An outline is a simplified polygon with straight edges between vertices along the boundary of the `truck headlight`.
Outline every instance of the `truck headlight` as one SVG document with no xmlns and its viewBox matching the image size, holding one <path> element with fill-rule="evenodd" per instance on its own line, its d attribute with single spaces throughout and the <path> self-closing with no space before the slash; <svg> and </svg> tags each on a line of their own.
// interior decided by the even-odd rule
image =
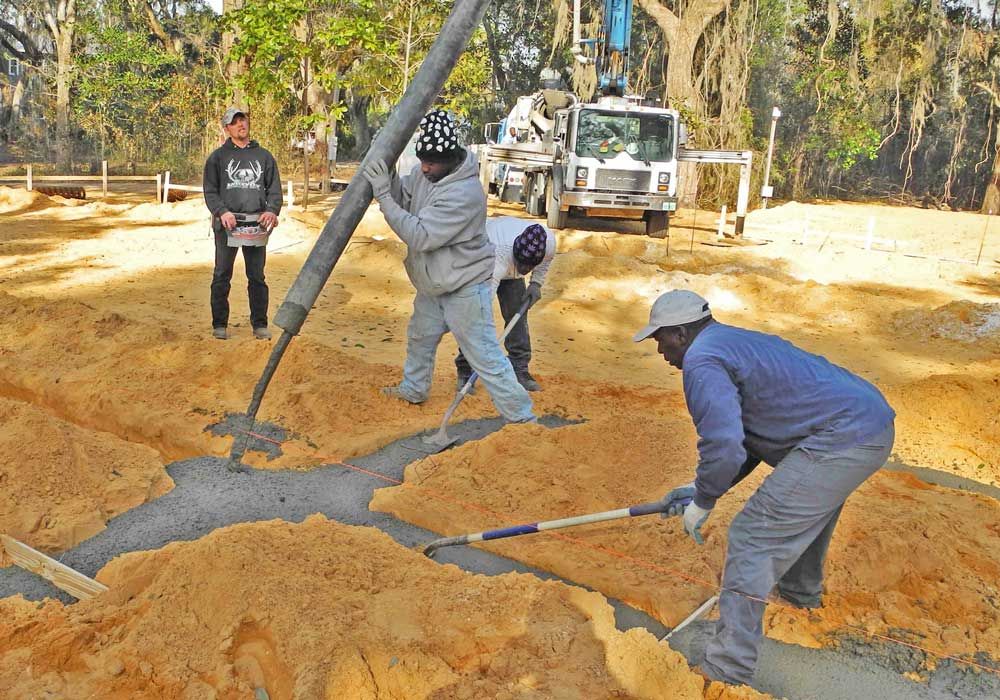
<svg viewBox="0 0 1000 700">
<path fill-rule="evenodd" d="M 589 169 L 585 167 L 577 167 L 576 173 L 575 186 L 580 187 L 585 187 L 587 184 L 587 180 L 589 172 Z"/>
<path fill-rule="evenodd" d="M 661 184 L 669 184 L 670 180 L 670 172 L 661 172 L 658 177 L 658 182 Z"/>
</svg>

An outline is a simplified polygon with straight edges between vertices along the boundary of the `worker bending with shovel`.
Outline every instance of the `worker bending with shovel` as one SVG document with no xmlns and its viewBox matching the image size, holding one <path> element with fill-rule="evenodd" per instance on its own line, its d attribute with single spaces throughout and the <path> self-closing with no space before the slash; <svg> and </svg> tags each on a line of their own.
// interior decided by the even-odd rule
<svg viewBox="0 0 1000 700">
<path fill-rule="evenodd" d="M 407 353 L 401 384 L 382 389 L 384 394 L 416 405 L 425 401 L 430 391 L 437 348 L 444 333 L 451 331 L 468 363 L 480 376 L 500 414 L 510 422 L 535 421 L 530 395 L 519 383 L 497 340 L 492 308 L 494 252 L 485 232 L 486 199 L 479 181 L 477 158 L 459 145 L 454 123 L 444 111 L 434 110 L 422 119 L 415 153 L 421 162 L 407 175 L 396 179 L 381 159 L 369 164 L 364 171 L 387 223 L 407 246 L 405 269 L 416 290 L 413 314 L 409 323 Z"/>
<path fill-rule="evenodd" d="M 492 290 L 497 296 L 505 325 L 509 324 L 526 299 L 532 306 L 541 298 L 543 285 L 557 246 L 555 235 L 542 225 L 513 217 L 499 217 L 486 220 L 486 234 L 495 251 L 492 275 Z M 530 373 L 531 344 L 526 310 L 510 331 L 503 342 L 518 382 L 528 391 L 538 391 L 542 388 Z M 457 384 L 459 391 L 471 377 L 472 369 L 461 350 L 455 360 L 457 371 Z M 530 280 L 526 287 L 524 277 L 530 273 Z"/>
<path fill-rule="evenodd" d="M 648 324 L 633 337 L 636 342 L 652 337 L 665 361 L 682 371 L 685 399 L 697 431 L 699 458 L 694 481 L 671 491 L 664 499 L 668 515 L 683 515 L 683 529 L 702 545 L 702 528 L 718 499 L 763 461 L 775 467 L 731 522 L 719 604 L 720 616 L 714 635 L 706 646 L 702 672 L 713 679 L 733 684 L 750 684 L 755 671 L 766 599 L 776 584 L 778 595 L 793 606 L 812 609 L 821 605 L 824 558 L 845 499 L 887 460 L 894 442 L 894 412 L 875 386 L 822 357 L 805 352 L 781 338 L 715 322 L 706 301 L 691 291 L 677 290 L 661 295 L 653 305 Z"/>
</svg>

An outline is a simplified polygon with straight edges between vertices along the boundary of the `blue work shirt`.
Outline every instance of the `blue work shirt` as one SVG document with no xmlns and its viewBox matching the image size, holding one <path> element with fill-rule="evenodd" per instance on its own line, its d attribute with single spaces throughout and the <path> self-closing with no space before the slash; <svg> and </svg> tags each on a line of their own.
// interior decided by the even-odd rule
<svg viewBox="0 0 1000 700">
<path fill-rule="evenodd" d="M 683 357 L 683 383 L 686 402 L 698 434 L 699 463 L 696 474 L 696 502 L 701 508 L 712 509 L 717 499 L 731 487 L 745 463 L 763 461 L 774 466 L 795 447 L 835 452 L 850 448 L 888 428 L 896 415 L 876 386 L 819 356 L 803 351 L 780 337 L 713 322 L 699 332 Z"/>
</svg>

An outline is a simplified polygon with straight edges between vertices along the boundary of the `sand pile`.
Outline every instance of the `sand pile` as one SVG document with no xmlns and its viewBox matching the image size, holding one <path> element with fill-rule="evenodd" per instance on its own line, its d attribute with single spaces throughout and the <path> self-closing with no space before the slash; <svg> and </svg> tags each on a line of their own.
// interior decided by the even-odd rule
<svg viewBox="0 0 1000 700">
<path fill-rule="evenodd" d="M 226 455 L 230 440 L 212 436 L 204 428 L 223 419 L 226 413 L 243 411 L 272 346 L 244 336 L 221 343 L 208 337 L 180 333 L 168 327 L 136 321 L 113 312 L 102 312 L 80 303 L 24 300 L 0 293 L 0 305 L 8 318 L 0 332 L 0 373 L 5 379 L 1 393 L 46 407 L 77 424 L 151 446 L 168 461 L 203 454 Z M 444 395 L 427 407 L 415 410 L 382 396 L 378 390 L 392 374 L 389 367 L 372 365 L 306 339 L 298 339 L 288 350 L 260 418 L 296 428 L 297 436 L 285 445 L 286 456 L 269 464 L 276 467 L 318 462 L 320 445 L 328 459 L 363 454 L 415 430 L 414 421 L 424 419 L 428 428 L 448 403 Z M 349 396 L 349 408 L 342 402 Z"/>
<path fill-rule="evenodd" d="M 298 525 L 277 521 L 227 527 L 199 540 L 114 559 L 97 577 L 112 588 L 109 594 L 68 607 L 51 600 L 40 607 L 13 597 L 0 602 L 0 691 L 8 697 L 117 698 L 246 698 L 262 687 L 273 700 L 296 698 L 505 698 L 701 698 L 703 682 L 677 654 L 644 630 L 616 631 L 611 608 L 599 594 L 526 575 L 478 576 L 440 565 L 403 548 L 375 529 L 343 526 L 316 515 Z M 713 684 L 707 698 L 749 697 L 737 689 L 731 694 Z"/>
<path fill-rule="evenodd" d="M 85 429 L 59 419 L 29 404 L 0 398 L 0 452 L 4 457 L 0 461 L 0 531 L 43 551 L 52 553 L 66 550 L 102 530 L 109 519 L 169 491 L 174 486 L 157 454 L 150 448 L 126 442 L 112 435 Z"/>
<path fill-rule="evenodd" d="M 904 628 L 932 650 L 954 654 L 995 653 L 1000 647 L 1000 613 L 996 605 L 1000 572 L 1000 503 L 982 496 L 927 485 L 908 476 L 880 472 L 847 501 L 828 559 L 828 592 L 823 609 L 812 614 L 771 605 L 768 615 L 768 635 L 813 647 L 844 623 L 883 634 Z M 536 426 L 515 426 L 478 442 L 414 463 L 406 469 L 406 486 L 378 490 L 371 506 L 447 536 L 625 506 L 659 499 L 668 489 L 691 480 L 695 461 L 695 436 L 688 420 L 650 413 L 608 415 L 584 424 L 551 430 Z M 704 528 L 706 545 L 699 547 L 684 533 L 679 521 L 652 517 L 594 525 L 490 543 L 489 549 L 555 573 L 642 608 L 667 625 L 674 626 L 714 592 L 721 573 L 729 522 L 770 469 L 764 465 L 720 501 Z"/>
<path fill-rule="evenodd" d="M 31 191 L 18 187 L 12 187 L 0 185 L 0 213 L 5 214 L 30 212 L 53 206 L 54 203 L 52 199 L 35 191 Z"/>
<path fill-rule="evenodd" d="M 897 412 L 897 440 L 894 452 L 901 460 L 914 465 L 927 466 L 963 474 L 981 482 L 1000 486 L 1000 361 L 991 364 L 992 370 L 979 375 L 971 373 L 934 375 L 914 382 L 886 388 L 886 396 Z"/>
<path fill-rule="evenodd" d="M 926 337 L 951 339 L 967 344 L 976 344 L 984 353 L 1000 354 L 1000 303 L 986 304 L 979 304 L 963 300 L 949 303 L 931 310 L 919 309 L 909 309 L 895 314 L 891 323 L 893 330 L 901 334 L 914 335 L 922 335 Z"/>
</svg>

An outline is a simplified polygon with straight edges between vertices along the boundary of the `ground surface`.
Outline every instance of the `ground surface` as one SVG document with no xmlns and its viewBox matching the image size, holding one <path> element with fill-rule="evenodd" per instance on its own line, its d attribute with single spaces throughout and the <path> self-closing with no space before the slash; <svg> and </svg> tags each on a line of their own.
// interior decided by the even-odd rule
<svg viewBox="0 0 1000 700">
<path fill-rule="evenodd" d="M 377 492 L 372 507 L 445 535 L 653 500 L 690 477 L 695 451 L 677 375 L 646 345 L 629 342 L 658 292 L 683 285 L 706 295 L 723 321 L 781 334 L 877 383 L 898 412 L 895 459 L 921 474 L 880 473 L 849 500 L 830 554 L 827 605 L 811 616 L 771 605 L 765 624 L 771 638 L 814 647 L 873 631 L 986 663 L 998 656 L 1000 421 L 1000 225 L 974 215 L 855 205 L 789 205 L 751 214 L 746 233 L 758 246 L 718 246 L 711 214 L 682 216 L 668 241 L 596 230 L 566 230 L 542 302 L 531 314 L 535 372 L 546 388 L 535 396 L 537 412 L 582 424 L 553 428 L 511 427 L 407 467 L 404 486 Z M 49 552 L 63 551 L 98 531 L 105 520 L 171 489 L 163 463 L 228 452 L 227 416 L 243 411 L 271 346 L 250 338 L 239 264 L 232 294 L 234 339 L 222 343 L 209 338 L 208 303 L 212 243 L 201 201 L 158 206 L 127 197 L 79 204 L 0 187 L 4 232 L 0 240 L 0 393 L 6 461 L 0 465 L 0 529 Z M 377 395 L 378 387 L 398 380 L 412 291 L 400 264 L 404 250 L 372 207 L 282 365 L 260 413 L 282 446 L 257 441 L 247 460 L 259 468 L 303 470 L 356 457 L 436 424 L 451 398 L 453 342 L 445 340 L 432 399 L 422 407 L 403 407 Z M 726 524 L 757 482 L 750 482 L 722 501 L 709 522 L 707 546 L 695 548 L 674 523 L 651 520 L 572 530 L 572 542 L 547 536 L 499 544 L 496 551 L 631 604 L 672 627 L 710 594 L 724 555 Z M 5 600 L 17 642 L 0 650 L 40 670 L 29 677 L 0 674 L 0 683 L 31 697 L 46 682 L 74 685 L 84 673 L 90 692 L 129 694 L 159 664 L 156 607 L 102 596 L 89 614 L 51 602 L 41 613 L 14 598 Z M 192 590 L 191 570 L 204 563 L 195 589 L 228 589 L 240 558 L 213 568 L 211 558 L 239 546 L 265 559 L 291 538 L 312 548 L 310 536 L 280 521 L 209 533 L 223 523 L 288 516 L 263 509 L 256 517 L 236 517 L 167 537 L 152 531 L 132 543 L 102 548 L 90 574 L 117 554 L 208 535 L 187 545 L 116 561 L 100 575 L 120 587 L 146 592 L 151 576 L 167 589 Z M 586 630 L 556 613 L 546 624 L 579 640 L 580 655 L 572 665 L 524 674 L 550 690 L 543 691 L 499 671 L 487 679 L 519 697 L 553 697 L 551 688 L 572 689 L 589 667 L 618 683 L 600 687 L 635 697 L 677 697 L 636 683 L 610 650 L 627 638 L 592 621 Z M 314 644 L 305 662 L 280 633 L 291 610 L 312 610 L 326 583 L 306 577 L 262 602 L 275 620 L 269 632 L 289 666 L 263 672 L 273 697 L 289 697 L 280 678 L 300 678 L 295 664 L 329 659 L 327 682 L 351 682 L 354 666 Z M 327 215 L 312 210 L 285 216 L 269 247 L 268 276 L 276 309 Z M 163 678 L 178 697 L 228 697 L 248 682 L 222 642 L 233 636 L 203 638 L 206 670 L 170 670 Z M 482 696 L 451 657 L 462 632 L 451 631 L 452 641 L 430 651 L 455 676 L 412 689 L 421 697 Z M 307 525 L 406 568 L 409 554 L 375 535 L 312 520 Z M 244 624 L 248 611 L 213 604 L 190 614 L 221 629 Z M 76 642 L 81 659 L 48 659 L 30 639 L 47 634 Z M 531 636 L 503 628 L 500 657 L 514 664 Z M 515 584 L 555 609 L 574 595 L 528 582 Z M 482 392 L 462 404 L 460 419 L 494 415 Z M 336 590 L 363 592 L 332 562 L 324 569 Z M 922 657 L 896 670 L 942 685 Z M 455 598 L 448 580 L 429 577 L 427 597 Z M 604 660 L 593 667 L 585 650 L 593 637 L 605 640 Z M 668 668 L 669 649 L 652 643 L 650 666 Z M 477 627 L 509 623 L 479 605 Z M 989 687 L 966 681 L 947 684 L 973 698 Z M 685 686 L 693 677 L 684 665 L 665 682 Z M 374 649 L 389 629 L 349 643 Z M 768 690 L 796 698 L 795 685 L 766 684 Z M 490 578 L 459 584 L 484 596 Z M 353 630 L 349 616 L 325 622 Z M 126 630 L 146 629 L 140 645 Z M 399 587 L 401 599 L 421 594 Z"/>
</svg>

